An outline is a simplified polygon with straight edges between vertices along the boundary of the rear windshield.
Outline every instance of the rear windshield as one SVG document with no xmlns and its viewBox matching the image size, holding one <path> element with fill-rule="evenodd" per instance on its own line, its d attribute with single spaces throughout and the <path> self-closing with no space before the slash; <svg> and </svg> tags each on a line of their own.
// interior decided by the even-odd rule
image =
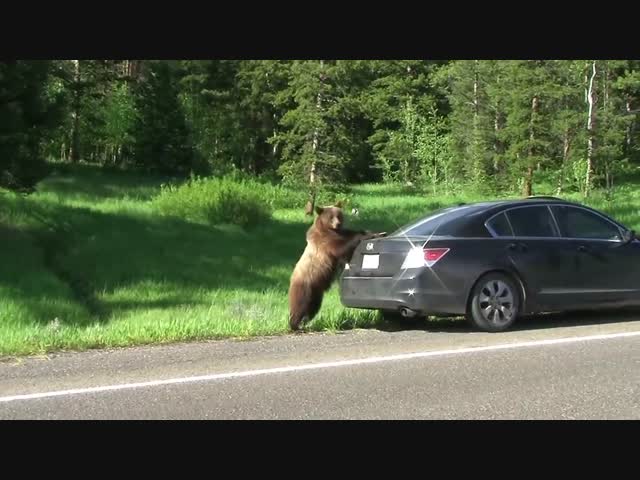
<svg viewBox="0 0 640 480">
<path fill-rule="evenodd" d="M 391 236 L 427 236 L 439 234 L 442 235 L 450 235 L 452 231 L 451 227 L 459 223 L 455 220 L 461 220 L 479 209 L 478 205 L 472 206 L 466 206 L 450 207 L 438 210 L 434 212 L 429 216 L 407 225 L 392 233 Z"/>
</svg>

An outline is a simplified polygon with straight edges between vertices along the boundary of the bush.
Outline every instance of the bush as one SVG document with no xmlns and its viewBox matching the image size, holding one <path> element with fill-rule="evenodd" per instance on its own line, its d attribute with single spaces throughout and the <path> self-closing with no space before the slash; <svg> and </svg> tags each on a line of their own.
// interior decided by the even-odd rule
<svg viewBox="0 0 640 480">
<path fill-rule="evenodd" d="M 235 180 L 227 178 L 215 178 L 211 179 L 193 178 L 179 186 L 163 186 L 161 192 L 154 200 L 154 205 L 162 215 L 176 216 L 194 221 L 212 224 L 233 224 L 245 227 L 257 225 L 266 221 L 270 218 L 272 211 L 271 204 L 261 195 L 263 188 L 258 182 L 245 180 Z"/>
<path fill-rule="evenodd" d="M 306 189 L 296 189 L 281 185 L 273 185 L 266 183 L 261 183 L 255 182 L 252 188 L 259 193 L 264 202 L 274 209 L 293 209 L 302 210 L 310 198 Z M 335 188 L 332 189 L 326 188 L 318 193 L 316 200 L 316 205 L 330 205 L 340 200 L 346 205 L 350 200 L 351 196 L 345 189 Z"/>
<path fill-rule="evenodd" d="M 249 174 L 233 168 L 232 171 L 224 177 L 235 182 L 249 184 L 253 191 L 259 194 L 263 201 L 269 205 L 272 209 L 286 209 L 290 208 L 297 209 L 303 209 L 308 199 L 307 193 L 303 190 L 290 188 L 281 184 L 276 185 L 265 179 L 257 179 Z"/>
<path fill-rule="evenodd" d="M 302 209 L 306 203 L 307 199 L 307 194 L 302 191 L 298 191 L 281 186 L 275 186 L 267 184 L 258 184 L 258 189 L 263 199 L 274 209 L 285 209 L 289 208 L 298 209 Z"/>
</svg>

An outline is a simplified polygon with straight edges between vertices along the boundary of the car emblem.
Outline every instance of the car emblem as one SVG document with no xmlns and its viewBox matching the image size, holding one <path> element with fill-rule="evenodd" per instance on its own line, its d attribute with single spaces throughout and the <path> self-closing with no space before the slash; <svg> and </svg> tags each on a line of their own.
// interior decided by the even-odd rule
<svg viewBox="0 0 640 480">
<path fill-rule="evenodd" d="M 369 251 L 373 249 L 373 243 L 367 243 L 366 248 L 367 251 Z"/>
</svg>

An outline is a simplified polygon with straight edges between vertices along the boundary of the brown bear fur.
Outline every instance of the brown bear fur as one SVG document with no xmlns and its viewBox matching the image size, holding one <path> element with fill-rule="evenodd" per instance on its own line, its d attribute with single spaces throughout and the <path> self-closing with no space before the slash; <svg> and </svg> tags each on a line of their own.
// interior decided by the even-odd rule
<svg viewBox="0 0 640 480">
<path fill-rule="evenodd" d="M 306 235 L 307 245 L 302 255 L 297 263 L 291 276 L 289 295 L 289 322 L 291 330 L 298 330 L 301 325 L 312 320 L 320 309 L 325 292 L 329 289 L 335 278 L 338 271 L 349 260 L 360 241 L 385 235 L 385 233 L 374 233 L 367 231 L 355 231 L 342 228 L 344 222 L 343 213 L 339 205 L 329 207 L 316 207 L 317 216 L 313 224 L 308 230 Z"/>
</svg>

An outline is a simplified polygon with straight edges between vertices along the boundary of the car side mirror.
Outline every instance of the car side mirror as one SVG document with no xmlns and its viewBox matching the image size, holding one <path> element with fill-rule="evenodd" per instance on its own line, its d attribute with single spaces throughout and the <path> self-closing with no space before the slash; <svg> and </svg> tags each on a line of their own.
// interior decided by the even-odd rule
<svg viewBox="0 0 640 480">
<path fill-rule="evenodd" d="M 637 238 L 635 230 L 628 230 L 630 231 L 625 231 L 623 234 L 623 244 L 628 244 L 632 242 Z"/>
</svg>

